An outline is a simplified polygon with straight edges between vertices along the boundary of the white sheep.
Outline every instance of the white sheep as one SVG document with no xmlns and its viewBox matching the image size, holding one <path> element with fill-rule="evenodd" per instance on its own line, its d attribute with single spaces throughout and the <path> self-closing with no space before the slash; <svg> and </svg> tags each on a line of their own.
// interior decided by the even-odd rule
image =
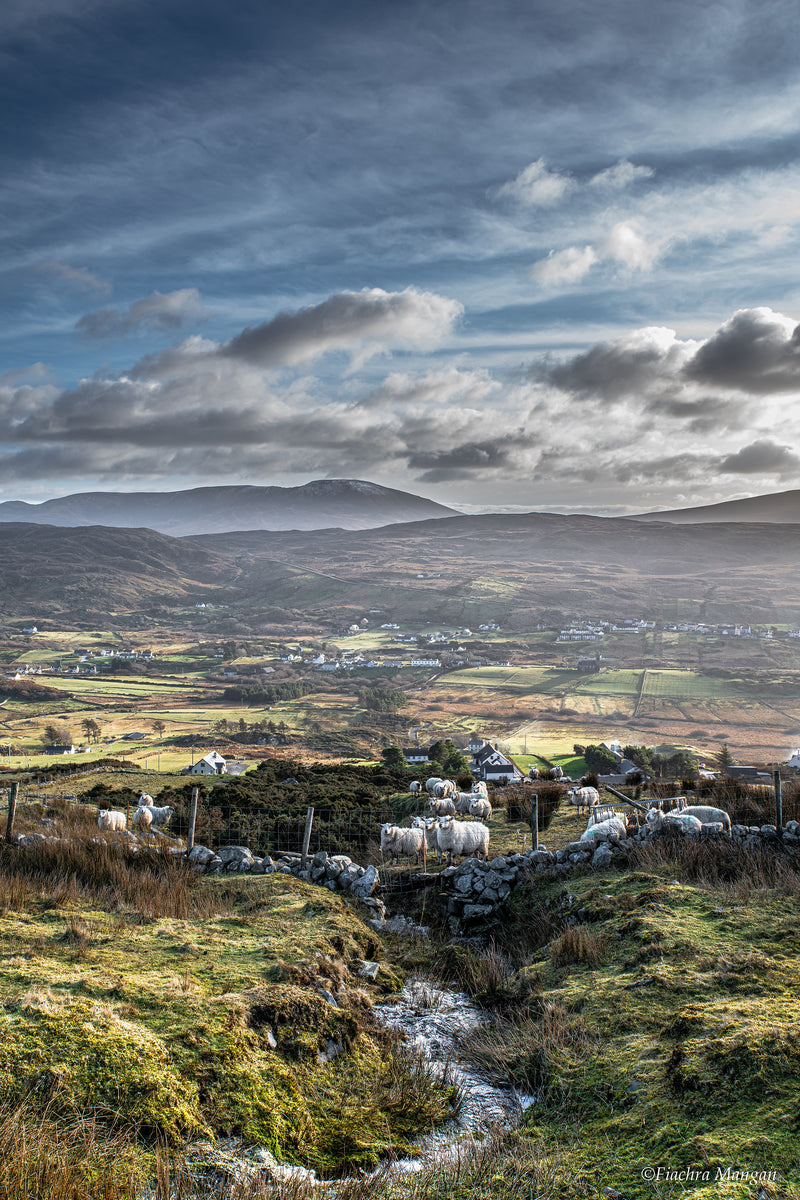
<svg viewBox="0 0 800 1200">
<path fill-rule="evenodd" d="M 702 822 L 695 816 L 682 812 L 672 812 L 665 814 L 654 808 L 647 813 L 646 826 L 649 834 L 669 830 L 677 830 L 686 835 L 699 836 L 703 830 Z"/>
<path fill-rule="evenodd" d="M 428 817 L 416 816 L 412 819 L 411 826 L 415 828 L 424 830 L 426 844 L 428 852 L 436 854 L 437 858 L 437 862 L 441 862 L 441 853 L 439 850 L 437 838 L 438 822 L 437 818 L 433 817 Z"/>
<path fill-rule="evenodd" d="M 472 793 L 479 793 L 488 798 L 488 788 L 485 780 L 478 780 L 472 783 Z"/>
<path fill-rule="evenodd" d="M 166 826 L 175 811 L 171 806 L 164 806 L 142 805 L 137 810 L 137 814 L 147 812 L 150 816 L 149 827 L 156 828 L 160 828 Z M 147 820 L 143 816 L 140 821 Z"/>
<path fill-rule="evenodd" d="M 538 768 L 534 766 L 530 766 L 528 773 L 528 779 L 533 781 L 540 780 L 540 772 Z"/>
<path fill-rule="evenodd" d="M 120 811 L 101 809 L 98 813 L 98 826 L 101 830 L 114 832 L 127 830 L 127 821 L 126 814 Z"/>
<path fill-rule="evenodd" d="M 456 808 L 453 800 L 449 798 L 438 798 L 434 796 L 429 801 L 430 807 L 432 811 L 436 816 L 455 815 Z"/>
<path fill-rule="evenodd" d="M 560 780 L 563 776 L 563 769 L 559 765 L 555 765 L 550 768 L 548 773 L 551 780 Z"/>
<path fill-rule="evenodd" d="M 149 806 L 142 806 L 137 808 L 133 815 L 133 824 L 138 827 L 144 832 L 149 832 L 152 822 L 152 814 Z"/>
<path fill-rule="evenodd" d="M 430 777 L 425 784 L 425 788 L 429 795 L 430 796 L 434 795 L 437 786 L 443 783 L 442 777 Z"/>
<path fill-rule="evenodd" d="M 679 811 L 683 814 L 694 816 L 704 825 L 717 822 L 721 822 L 723 826 L 723 831 L 726 836 L 731 836 L 731 817 L 726 811 L 716 807 L 703 805 L 694 805 L 688 806 L 679 804 Z"/>
<path fill-rule="evenodd" d="M 479 795 L 472 801 L 469 810 L 470 814 L 482 821 L 487 820 L 491 820 L 492 814 L 492 808 L 491 804 L 487 798 Z"/>
<path fill-rule="evenodd" d="M 415 780 L 410 783 L 409 789 L 410 793 L 416 795 L 422 790 L 422 784 L 417 780 Z"/>
<path fill-rule="evenodd" d="M 479 793 L 471 792 L 457 792 L 452 799 L 455 807 L 455 812 L 461 816 L 468 815 L 470 811 L 470 805 Z"/>
<path fill-rule="evenodd" d="M 413 827 L 400 827 L 387 823 L 382 826 L 381 833 L 381 850 L 383 855 L 388 858 L 390 866 L 394 858 L 398 863 L 401 856 L 414 857 L 417 862 L 421 860 L 423 843 L 425 839 L 424 830 Z"/>
<path fill-rule="evenodd" d="M 570 803 L 578 808 L 579 813 L 583 813 L 586 809 L 590 809 L 599 804 L 599 793 L 597 789 L 592 786 L 587 786 L 579 787 L 575 786 L 569 791 Z"/>
<path fill-rule="evenodd" d="M 626 824 L 620 817 L 613 817 L 604 821 L 594 824 L 590 824 L 580 836 L 579 841 L 592 843 L 610 840 L 620 840 L 626 836 Z"/>
<path fill-rule="evenodd" d="M 452 816 L 443 816 L 438 819 L 437 844 L 440 852 L 446 855 L 451 865 L 454 855 L 488 858 L 488 850 L 490 830 L 480 822 L 455 822 Z"/>
<path fill-rule="evenodd" d="M 140 794 L 138 801 L 138 807 L 147 806 L 151 806 L 155 803 L 153 797 L 149 794 L 144 792 Z"/>
</svg>

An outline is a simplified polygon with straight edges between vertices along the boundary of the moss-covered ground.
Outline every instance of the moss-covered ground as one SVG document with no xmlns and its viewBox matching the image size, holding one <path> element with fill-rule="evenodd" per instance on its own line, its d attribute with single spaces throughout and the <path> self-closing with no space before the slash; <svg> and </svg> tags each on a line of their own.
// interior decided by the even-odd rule
<svg viewBox="0 0 800 1200">
<path fill-rule="evenodd" d="M 373 998 L 398 986 L 399 976 L 383 961 L 376 983 L 369 986 L 357 975 L 364 959 L 383 958 L 378 938 L 348 903 L 328 891 L 279 875 L 237 879 L 199 879 L 159 854 L 143 865 L 116 848 L 86 845 L 73 853 L 0 847 L 0 1107 L 24 1103 L 53 1117 L 96 1121 L 113 1138 L 123 1130 L 145 1148 L 160 1144 L 180 1148 L 199 1137 L 233 1136 L 264 1147 L 282 1159 L 313 1167 L 324 1175 L 374 1165 L 382 1154 L 407 1144 L 409 1137 L 447 1118 L 452 1097 L 447 1086 L 433 1084 L 372 1017 Z"/>
<path fill-rule="evenodd" d="M 679 861 L 650 864 L 650 869 L 570 878 L 569 884 L 535 881 L 516 890 L 504 921 L 494 928 L 496 951 L 460 974 L 498 1008 L 496 1023 L 472 1037 L 469 1052 L 490 1071 L 541 1097 L 529 1111 L 520 1136 L 542 1148 L 559 1170 L 549 1173 L 548 1195 L 566 1198 L 618 1195 L 628 1198 L 691 1196 L 693 1200 L 800 1197 L 800 1040 L 797 1019 L 800 990 L 800 932 L 798 896 L 793 888 L 765 889 L 743 879 L 722 885 L 689 880 Z M 499 1151 L 495 1166 L 498 1177 L 520 1157 L 517 1143 L 512 1151 Z M 774 1180 L 742 1180 L 736 1172 L 774 1172 Z M 498 955 L 505 968 L 498 979 Z"/>
</svg>

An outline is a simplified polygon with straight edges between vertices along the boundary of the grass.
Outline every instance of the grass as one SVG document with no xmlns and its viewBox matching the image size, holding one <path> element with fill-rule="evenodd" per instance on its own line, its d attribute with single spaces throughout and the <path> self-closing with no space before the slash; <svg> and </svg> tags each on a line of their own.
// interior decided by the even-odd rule
<svg viewBox="0 0 800 1200">
<path fill-rule="evenodd" d="M 363 958 L 382 956 L 375 936 L 341 897 L 279 875 L 243 880 L 199 877 L 165 853 L 132 857 L 124 846 L 89 845 L 81 835 L 93 830 L 87 810 L 65 805 L 55 827 L 73 840 L 25 849 L 5 846 L 0 852 L 0 1101 L 11 1114 L 20 1104 L 35 1112 L 32 1137 L 42 1119 L 93 1125 L 101 1141 L 122 1136 L 154 1170 L 153 1148 L 161 1144 L 178 1149 L 196 1137 L 239 1136 L 326 1174 L 375 1165 L 381 1154 L 404 1146 L 411 1135 L 446 1119 L 454 1098 L 447 1084 L 435 1084 L 372 1018 L 371 998 L 356 974 Z M 330 1065 L 318 1062 L 318 1050 L 327 1043 L 337 1043 L 343 1051 Z M 322 987 L 339 993 L 336 1008 L 319 995 Z M 397 975 L 384 969 L 378 989 L 392 986 Z"/>
</svg>

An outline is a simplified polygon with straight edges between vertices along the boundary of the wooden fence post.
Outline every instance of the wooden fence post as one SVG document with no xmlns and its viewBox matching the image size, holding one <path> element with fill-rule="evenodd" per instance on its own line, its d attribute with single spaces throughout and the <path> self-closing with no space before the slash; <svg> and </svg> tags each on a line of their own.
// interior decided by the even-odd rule
<svg viewBox="0 0 800 1200">
<path fill-rule="evenodd" d="M 312 825 L 314 814 L 314 807 L 308 807 L 302 846 L 301 859 L 301 869 L 305 871 L 307 864 L 308 852 Z"/>
<path fill-rule="evenodd" d="M 192 788 L 187 835 L 187 855 L 190 853 L 194 846 L 196 824 L 199 795 L 199 787 Z"/>
<path fill-rule="evenodd" d="M 18 794 L 19 784 L 15 782 L 12 783 L 9 795 L 9 803 L 5 842 L 10 843 L 12 835 Z"/>
<path fill-rule="evenodd" d="M 531 828 L 531 839 L 533 851 L 538 850 L 538 795 L 534 792 L 531 797 L 531 816 L 530 820 Z"/>
<path fill-rule="evenodd" d="M 782 808 L 781 779 L 779 769 L 775 769 L 773 777 L 774 779 L 775 801 L 775 824 L 779 834 L 782 827 Z"/>
</svg>

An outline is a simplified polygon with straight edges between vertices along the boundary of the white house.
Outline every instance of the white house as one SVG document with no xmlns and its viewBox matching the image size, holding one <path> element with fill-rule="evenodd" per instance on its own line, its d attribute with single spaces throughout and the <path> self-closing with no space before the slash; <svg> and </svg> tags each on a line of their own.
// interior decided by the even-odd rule
<svg viewBox="0 0 800 1200">
<path fill-rule="evenodd" d="M 184 770 L 181 774 L 200 775 L 220 775 L 226 773 L 226 759 L 217 752 L 213 751 L 192 765 Z"/>
<path fill-rule="evenodd" d="M 790 756 L 787 761 L 788 766 L 796 769 L 800 769 L 800 748 L 792 749 Z"/>
</svg>

